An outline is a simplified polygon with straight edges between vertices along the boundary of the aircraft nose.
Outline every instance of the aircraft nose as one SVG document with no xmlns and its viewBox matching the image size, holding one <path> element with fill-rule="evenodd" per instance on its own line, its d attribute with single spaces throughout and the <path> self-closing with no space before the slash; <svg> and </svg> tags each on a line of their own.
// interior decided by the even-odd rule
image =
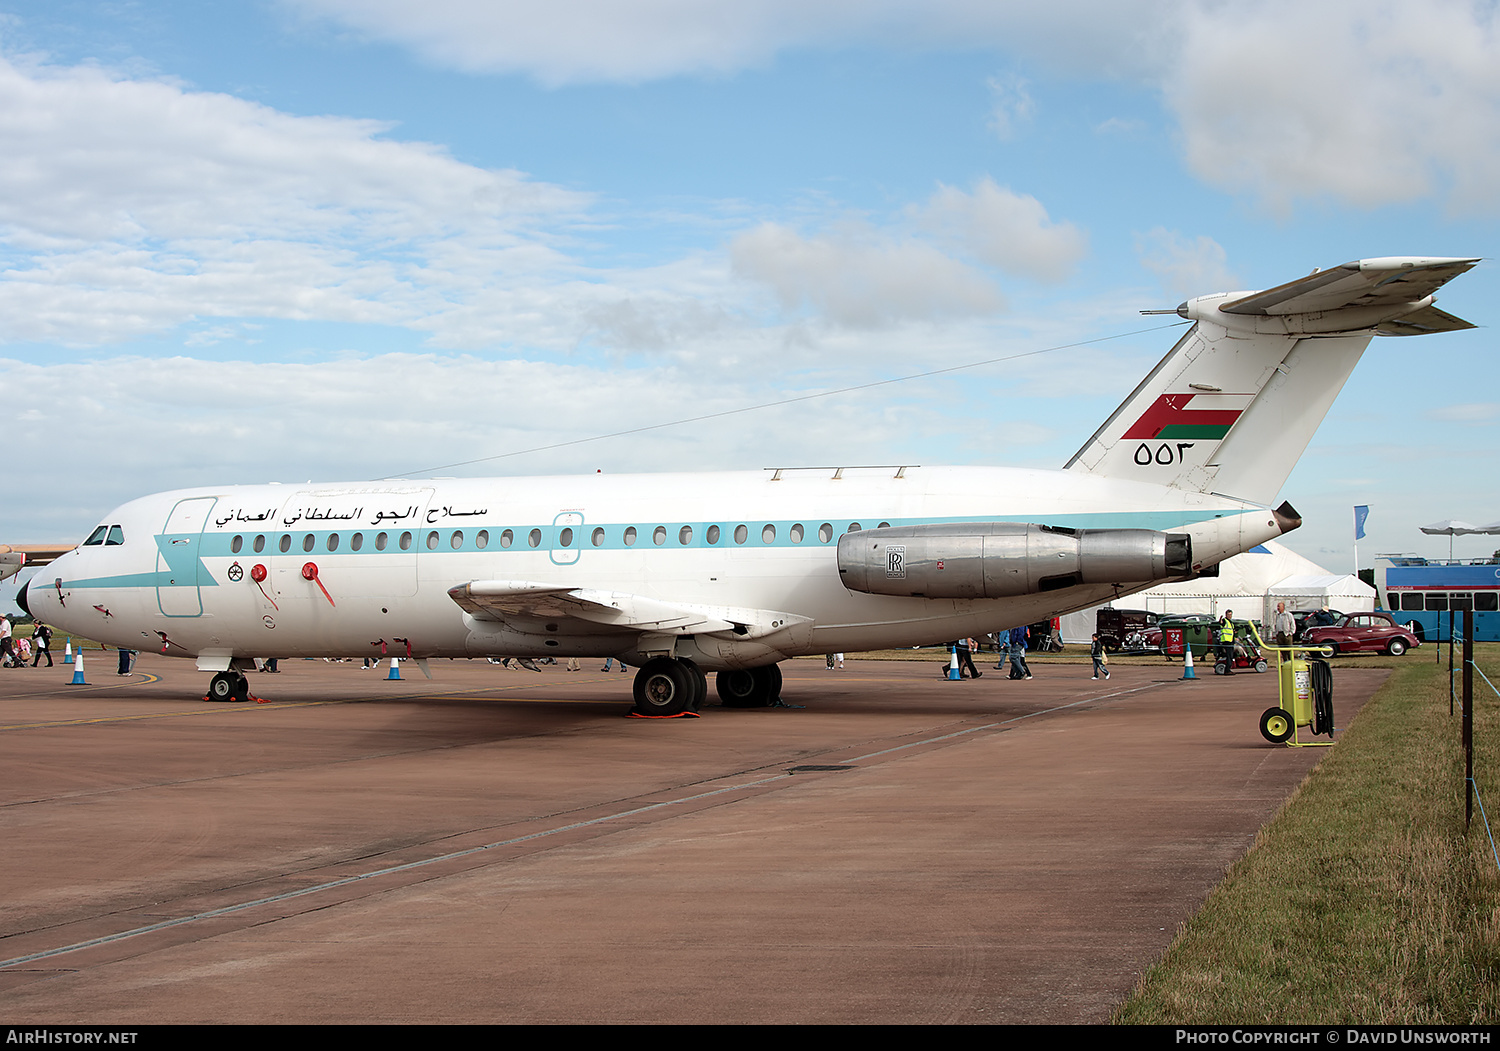
<svg viewBox="0 0 1500 1051">
<path fill-rule="evenodd" d="M 15 600 L 20 609 L 29 617 L 32 615 L 27 602 L 27 592 L 29 588 L 30 580 L 18 591 Z"/>
</svg>

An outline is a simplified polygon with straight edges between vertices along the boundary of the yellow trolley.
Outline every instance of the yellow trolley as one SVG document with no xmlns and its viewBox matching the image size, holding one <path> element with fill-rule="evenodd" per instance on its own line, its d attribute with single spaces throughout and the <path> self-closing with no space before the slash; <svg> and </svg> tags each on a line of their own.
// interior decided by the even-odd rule
<svg viewBox="0 0 1500 1051">
<path fill-rule="evenodd" d="M 1333 690 L 1331 669 L 1326 660 L 1311 654 L 1331 655 L 1331 651 L 1316 647 L 1274 646 L 1262 641 L 1253 623 L 1250 628 L 1262 650 L 1276 651 L 1279 659 L 1278 668 L 1279 704 L 1266 710 L 1260 717 L 1260 731 L 1267 741 L 1295 746 L 1328 746 L 1334 733 Z M 1326 734 L 1330 741 L 1302 741 L 1298 732 L 1301 727 L 1308 727 L 1314 736 Z"/>
</svg>

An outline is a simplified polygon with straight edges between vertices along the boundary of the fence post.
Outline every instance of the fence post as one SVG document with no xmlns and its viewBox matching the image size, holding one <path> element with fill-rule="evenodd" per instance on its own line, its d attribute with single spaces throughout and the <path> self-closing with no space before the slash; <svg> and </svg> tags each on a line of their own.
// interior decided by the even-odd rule
<svg viewBox="0 0 1500 1051">
<path fill-rule="evenodd" d="M 1467 830 L 1472 818 L 1474 787 L 1473 774 L 1473 701 L 1472 695 L 1473 675 L 1474 610 L 1465 610 L 1464 626 L 1462 693 L 1462 735 L 1465 758 L 1465 825 Z"/>
</svg>

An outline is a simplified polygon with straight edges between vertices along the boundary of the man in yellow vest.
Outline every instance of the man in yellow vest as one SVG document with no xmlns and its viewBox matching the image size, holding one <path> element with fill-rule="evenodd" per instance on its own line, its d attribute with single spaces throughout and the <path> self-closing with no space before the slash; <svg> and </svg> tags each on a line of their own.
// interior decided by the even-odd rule
<svg viewBox="0 0 1500 1051">
<path fill-rule="evenodd" d="M 1232 610 L 1227 610 L 1218 625 L 1219 654 L 1225 665 L 1224 674 L 1229 675 L 1234 674 L 1235 655 L 1234 650 L 1234 637 L 1235 633 L 1232 616 Z"/>
</svg>

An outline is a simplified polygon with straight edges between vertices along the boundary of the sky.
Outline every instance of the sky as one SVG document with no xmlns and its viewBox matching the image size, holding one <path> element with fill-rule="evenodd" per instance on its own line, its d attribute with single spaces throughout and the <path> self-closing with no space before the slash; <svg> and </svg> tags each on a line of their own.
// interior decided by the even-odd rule
<svg viewBox="0 0 1500 1051">
<path fill-rule="evenodd" d="M 1061 467 L 1178 337 L 1177 318 L 1140 316 L 1205 292 L 1270 287 L 1318 268 L 1378 255 L 1483 256 L 1487 261 L 1440 293 L 1442 307 L 1481 326 L 1469 333 L 1375 340 L 1282 492 L 1306 521 L 1287 546 L 1339 573 L 1353 568 L 1352 505 L 1371 505 L 1360 564 L 1387 550 L 1447 556 L 1447 542 L 1416 531 L 1436 519 L 1499 520 L 1500 368 L 1494 352 L 1500 189 L 1500 20 L 1494 2 L 1061 0 L 1045 5 L 987 0 L 265 0 L 224 3 L 0 0 L 0 413 L 6 433 L 0 542 L 77 541 L 125 499 L 182 486 L 403 476 L 630 472 L 894 463 Z M 1457 541 L 1460 558 L 1490 554 L 1500 537 Z M 943 370 L 942 374 L 821 397 L 806 396 Z"/>
</svg>

